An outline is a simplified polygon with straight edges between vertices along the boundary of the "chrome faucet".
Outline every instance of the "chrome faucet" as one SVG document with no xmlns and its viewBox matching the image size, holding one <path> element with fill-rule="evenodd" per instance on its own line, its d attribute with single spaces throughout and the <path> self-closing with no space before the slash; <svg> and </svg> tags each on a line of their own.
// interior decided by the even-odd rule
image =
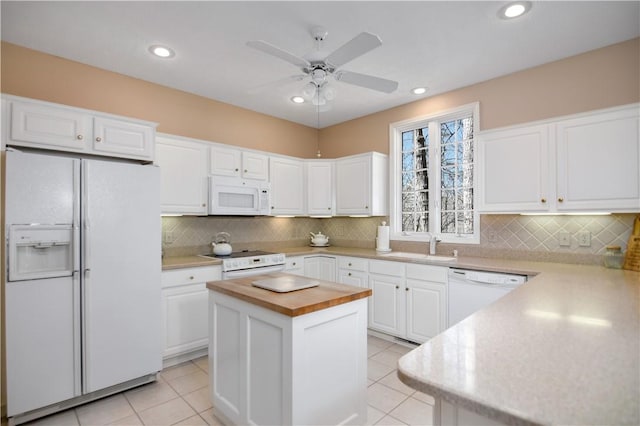
<svg viewBox="0 0 640 426">
<path fill-rule="evenodd" d="M 431 255 L 435 255 L 436 253 L 436 243 L 441 241 L 441 240 L 437 238 L 435 234 L 431 234 L 430 240 L 429 243 L 429 254 Z"/>
</svg>

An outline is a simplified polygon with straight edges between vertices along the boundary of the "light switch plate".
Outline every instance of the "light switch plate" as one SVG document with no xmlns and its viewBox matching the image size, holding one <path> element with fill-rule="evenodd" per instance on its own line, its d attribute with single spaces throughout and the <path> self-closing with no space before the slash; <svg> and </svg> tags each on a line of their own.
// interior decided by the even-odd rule
<svg viewBox="0 0 640 426">
<path fill-rule="evenodd" d="M 559 246 L 565 247 L 569 247 L 571 244 L 571 237 L 569 233 L 567 232 L 560 232 L 558 235 L 558 240 Z"/>
</svg>

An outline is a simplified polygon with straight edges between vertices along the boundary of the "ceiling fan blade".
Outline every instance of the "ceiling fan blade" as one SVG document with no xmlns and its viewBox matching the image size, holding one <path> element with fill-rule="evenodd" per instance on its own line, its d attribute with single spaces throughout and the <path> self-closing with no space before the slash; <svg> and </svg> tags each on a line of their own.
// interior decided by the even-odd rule
<svg viewBox="0 0 640 426">
<path fill-rule="evenodd" d="M 381 45 L 382 43 L 378 36 L 367 32 L 362 32 L 351 40 L 329 55 L 324 61 L 337 68 L 377 47 Z"/>
<path fill-rule="evenodd" d="M 342 82 L 386 93 L 390 93 L 396 90 L 398 86 L 398 82 L 368 75 L 346 71 L 341 71 L 334 74 L 335 79 Z"/>
<path fill-rule="evenodd" d="M 250 88 L 247 91 L 248 94 L 256 94 L 268 89 L 283 86 L 289 83 L 302 81 L 304 79 L 308 77 L 306 74 L 302 74 L 298 75 L 294 75 L 290 76 L 277 80 L 258 85 Z"/>
<path fill-rule="evenodd" d="M 256 41 L 251 41 L 247 42 L 247 46 L 248 46 L 284 60 L 300 68 L 310 67 L 308 66 L 312 65 L 306 60 L 261 40 Z"/>
</svg>

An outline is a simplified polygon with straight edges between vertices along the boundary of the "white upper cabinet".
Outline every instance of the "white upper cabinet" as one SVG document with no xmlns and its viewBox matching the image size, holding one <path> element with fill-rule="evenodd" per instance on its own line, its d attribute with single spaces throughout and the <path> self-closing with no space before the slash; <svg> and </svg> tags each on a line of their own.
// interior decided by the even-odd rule
<svg viewBox="0 0 640 426">
<path fill-rule="evenodd" d="M 167 214 L 207 215 L 208 193 L 208 144 L 183 138 L 158 136 L 156 142 L 156 164 L 161 168 L 161 212 Z"/>
<path fill-rule="evenodd" d="M 9 131 L 7 144 L 11 145 L 76 152 L 96 155 L 145 160 L 154 160 L 155 123 L 108 115 L 71 107 L 21 98 L 5 96 L 7 104 L 8 120 Z"/>
<path fill-rule="evenodd" d="M 336 160 L 336 214 L 341 215 L 355 215 L 382 216 L 388 213 L 387 197 L 388 175 L 388 156 L 374 152 L 346 157 Z"/>
<path fill-rule="evenodd" d="M 640 111 L 638 103 L 530 125 L 519 126 L 482 133 L 479 138 L 479 212 L 517 213 L 524 212 L 595 212 L 599 211 L 632 212 L 640 210 Z"/>
<path fill-rule="evenodd" d="M 139 124 L 103 117 L 94 117 L 93 148 L 94 153 L 103 153 L 107 155 L 121 156 L 123 154 L 130 158 L 144 158 L 153 159 L 154 138 L 155 134 L 154 129 L 146 125 Z"/>
<path fill-rule="evenodd" d="M 269 175 L 269 179 L 271 187 L 271 214 L 276 215 L 301 215 L 305 214 L 305 205 L 304 201 L 305 191 L 304 168 L 304 162 L 300 160 L 280 157 L 271 157 L 269 167 L 270 171 Z"/>
<path fill-rule="evenodd" d="M 549 168 L 548 127 L 544 125 L 533 126 L 488 132 L 479 135 L 478 154 L 480 165 L 478 189 L 480 194 L 479 210 L 486 212 L 535 211 L 545 211 L 549 209 Z"/>
<path fill-rule="evenodd" d="M 557 161 L 557 170 L 556 205 L 558 210 L 591 210 L 636 211 L 640 208 L 640 115 L 638 106 L 574 119 L 560 121 L 555 126 Z"/>
<path fill-rule="evenodd" d="M 306 170 L 307 184 L 306 188 L 307 200 L 307 214 L 317 216 L 332 216 L 335 212 L 335 178 L 334 169 L 335 161 L 331 160 L 311 160 L 306 162 Z"/>
<path fill-rule="evenodd" d="M 239 150 L 241 149 L 228 148 L 216 145 L 212 145 L 210 151 L 210 173 L 214 175 L 241 177 L 245 179 L 268 180 L 268 155 L 256 152 Z"/>
</svg>

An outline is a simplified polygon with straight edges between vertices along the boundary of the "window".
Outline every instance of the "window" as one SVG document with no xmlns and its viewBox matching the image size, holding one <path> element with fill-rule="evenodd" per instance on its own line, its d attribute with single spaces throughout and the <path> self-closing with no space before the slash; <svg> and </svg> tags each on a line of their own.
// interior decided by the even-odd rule
<svg viewBox="0 0 640 426">
<path fill-rule="evenodd" d="M 444 242 L 479 243 L 479 222 L 474 201 L 475 132 L 478 121 L 478 104 L 476 103 L 441 113 L 390 124 L 390 159 L 391 199 L 390 220 L 392 239 L 426 241 L 434 233 Z"/>
</svg>

